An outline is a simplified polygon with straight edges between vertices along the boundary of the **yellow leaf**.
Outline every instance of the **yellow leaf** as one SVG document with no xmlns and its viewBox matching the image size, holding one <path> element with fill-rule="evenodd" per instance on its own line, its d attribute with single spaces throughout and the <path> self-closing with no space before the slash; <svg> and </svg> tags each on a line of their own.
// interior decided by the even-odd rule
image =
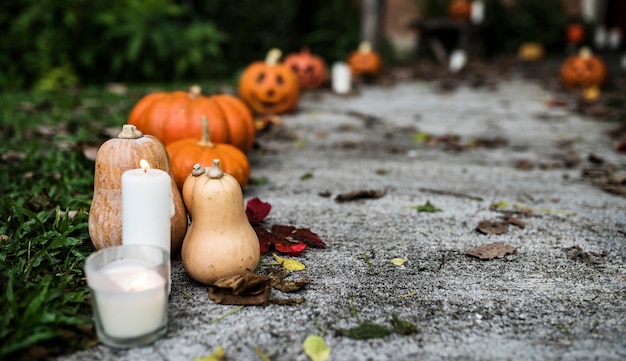
<svg viewBox="0 0 626 361">
<path fill-rule="evenodd" d="M 400 258 L 395 258 L 391 260 L 391 263 L 396 266 L 402 266 L 405 262 L 406 264 L 406 259 Z"/>
<path fill-rule="evenodd" d="M 194 357 L 194 361 L 226 361 L 226 356 L 224 351 L 222 347 L 220 346 L 211 354 L 203 357 L 195 358 Z"/>
<path fill-rule="evenodd" d="M 317 335 L 309 335 L 305 340 L 303 344 L 304 351 L 307 356 L 313 361 L 325 361 L 329 359 L 331 352 L 331 348 L 327 345 L 322 337 Z"/>
<path fill-rule="evenodd" d="M 491 209 L 502 209 L 507 208 L 509 207 L 509 203 L 506 201 L 502 200 L 502 201 L 491 203 L 490 206 Z"/>
<path fill-rule="evenodd" d="M 296 260 L 283 258 L 274 253 L 273 252 L 273 256 L 277 262 L 285 268 L 285 269 L 293 271 L 298 271 L 306 269 L 305 265 Z"/>
</svg>

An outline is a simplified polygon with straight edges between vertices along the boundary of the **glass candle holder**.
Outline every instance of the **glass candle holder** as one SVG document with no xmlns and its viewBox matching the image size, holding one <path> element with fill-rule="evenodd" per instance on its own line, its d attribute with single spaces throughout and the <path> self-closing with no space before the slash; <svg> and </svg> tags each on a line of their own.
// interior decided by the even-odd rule
<svg viewBox="0 0 626 361">
<path fill-rule="evenodd" d="M 85 272 L 90 292 L 96 331 L 101 342 L 112 347 L 131 347 L 143 345 L 153 342 L 166 333 L 168 324 L 167 307 L 170 272 L 170 262 L 169 253 L 161 248 L 148 245 L 122 245 L 102 249 L 89 256 L 85 264 Z"/>
</svg>

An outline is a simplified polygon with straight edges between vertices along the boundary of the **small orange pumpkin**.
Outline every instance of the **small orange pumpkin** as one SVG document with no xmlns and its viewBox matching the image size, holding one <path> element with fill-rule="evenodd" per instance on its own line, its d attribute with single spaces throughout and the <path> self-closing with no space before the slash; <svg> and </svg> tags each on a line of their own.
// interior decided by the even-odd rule
<svg viewBox="0 0 626 361">
<path fill-rule="evenodd" d="M 573 22 L 568 26 L 567 33 L 567 39 L 568 43 L 576 44 L 580 44 L 583 41 L 584 37 L 584 29 L 581 23 L 577 22 Z"/>
<path fill-rule="evenodd" d="M 308 48 L 303 47 L 299 53 L 290 53 L 284 60 L 284 64 L 290 67 L 296 75 L 301 89 L 315 89 L 320 87 L 326 80 L 328 71 L 325 63 L 323 59 L 317 55 L 311 54 Z"/>
<path fill-rule="evenodd" d="M 456 20 L 460 20 L 465 21 L 470 19 L 471 13 L 472 3 L 468 0 L 452 0 L 448 6 L 448 14 L 449 18 Z"/>
<path fill-rule="evenodd" d="M 187 138 L 173 142 L 166 146 L 167 151 L 171 160 L 174 180 L 179 190 L 182 190 L 183 185 L 196 163 L 210 165 L 214 159 L 220 159 L 223 171 L 233 176 L 239 183 L 243 189 L 247 184 L 251 173 L 249 162 L 245 154 L 236 147 L 228 144 L 224 144 L 214 143 L 210 141 L 209 121 L 206 117 L 202 117 L 203 135 L 200 141 L 194 138 Z"/>
<path fill-rule="evenodd" d="M 282 52 L 278 49 L 271 49 L 268 53 L 265 61 L 255 61 L 245 68 L 239 80 L 238 91 L 241 98 L 256 112 L 264 115 L 285 113 L 293 110 L 297 105 L 299 98 L 299 84 L 296 76 L 289 66 L 279 62 Z"/>
<path fill-rule="evenodd" d="M 380 56 L 376 51 L 372 49 L 370 43 L 364 40 L 359 46 L 358 50 L 351 53 L 347 60 L 347 62 L 354 77 L 364 75 L 376 76 L 382 71 L 382 61 Z"/>
<path fill-rule="evenodd" d="M 128 123 L 134 125 L 145 134 L 149 134 L 157 137 L 166 145 L 180 139 L 191 138 L 201 139 L 202 133 L 201 116 L 207 116 L 210 122 L 212 140 L 216 142 L 232 144 L 246 153 L 251 149 L 255 139 L 256 131 L 252 115 L 244 102 L 232 95 L 224 94 L 209 96 L 202 95 L 200 87 L 192 86 L 188 92 L 181 91 L 169 92 L 157 92 L 149 94 L 139 100 L 129 115 Z"/>
<path fill-rule="evenodd" d="M 604 63 L 599 57 L 592 54 L 591 50 L 587 47 L 583 47 L 578 54 L 569 56 L 562 65 L 560 71 L 561 81 L 564 86 L 568 88 L 588 88 L 602 85 L 606 77 L 606 67 Z"/>
</svg>

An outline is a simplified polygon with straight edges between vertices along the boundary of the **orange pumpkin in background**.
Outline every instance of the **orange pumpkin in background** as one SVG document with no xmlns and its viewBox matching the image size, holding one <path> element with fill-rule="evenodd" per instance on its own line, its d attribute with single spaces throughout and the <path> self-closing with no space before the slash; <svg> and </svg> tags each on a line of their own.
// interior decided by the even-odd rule
<svg viewBox="0 0 626 361">
<path fill-rule="evenodd" d="M 449 18 L 456 20 L 460 20 L 465 21 L 470 19 L 472 6 L 471 1 L 467 0 L 451 0 L 448 6 L 448 14 Z"/>
<path fill-rule="evenodd" d="M 232 95 L 224 94 L 209 96 L 202 95 L 200 87 L 192 86 L 189 91 L 161 92 L 151 93 L 140 99 L 131 112 L 128 119 L 128 123 L 134 125 L 143 133 L 152 135 L 158 138 L 166 145 L 178 140 L 188 138 L 195 138 L 199 140 L 202 136 L 201 116 L 205 116 L 209 119 L 211 130 L 211 137 L 214 142 L 232 144 L 246 153 L 251 149 L 255 139 L 256 131 L 252 114 L 243 101 Z"/>
<path fill-rule="evenodd" d="M 299 86 L 298 79 L 290 67 L 279 61 L 282 54 L 279 49 L 273 49 L 268 52 L 265 61 L 257 61 L 250 64 L 243 72 L 239 80 L 238 91 L 241 98 L 256 112 L 260 114 L 266 115 L 286 113 L 295 109 L 298 103 L 299 97 Z"/>
<path fill-rule="evenodd" d="M 299 53 L 292 53 L 285 57 L 284 64 L 290 67 L 296 75 L 301 89 L 315 89 L 320 87 L 326 81 L 328 73 L 327 67 L 325 61 L 319 56 L 310 53 L 309 48 L 303 47 Z"/>
<path fill-rule="evenodd" d="M 350 68 L 352 75 L 357 77 L 363 75 L 378 76 L 382 69 L 382 61 L 380 56 L 376 51 L 372 49 L 370 43 L 365 41 L 360 44 L 358 49 L 350 54 L 347 60 L 347 63 Z"/>
<path fill-rule="evenodd" d="M 589 48 L 583 47 L 578 54 L 569 56 L 563 63 L 560 70 L 561 83 L 568 88 L 588 88 L 602 85 L 606 78 L 606 67 L 603 61 L 597 56 L 593 55 Z"/>
<path fill-rule="evenodd" d="M 228 144 L 224 144 L 214 143 L 210 141 L 210 127 L 208 119 L 202 116 L 203 135 L 200 141 L 194 138 L 189 138 L 183 139 L 170 143 L 166 148 L 168 154 L 171 160 L 174 181 L 180 191 L 186 179 L 191 173 L 195 164 L 200 164 L 204 166 L 210 166 L 214 159 L 220 159 L 222 170 L 235 178 L 243 189 L 247 184 L 251 173 L 249 161 L 244 153 L 236 147 Z"/>
<path fill-rule="evenodd" d="M 584 39 L 584 29 L 581 23 L 579 22 L 573 22 L 568 26 L 567 33 L 567 42 L 573 44 L 581 44 Z"/>
</svg>

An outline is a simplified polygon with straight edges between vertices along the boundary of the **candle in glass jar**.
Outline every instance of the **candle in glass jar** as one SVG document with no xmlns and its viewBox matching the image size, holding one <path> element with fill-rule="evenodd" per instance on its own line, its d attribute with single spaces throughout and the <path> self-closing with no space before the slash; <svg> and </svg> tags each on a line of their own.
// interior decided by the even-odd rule
<svg viewBox="0 0 626 361">
<path fill-rule="evenodd" d="M 171 251 L 171 218 L 174 209 L 171 178 L 167 173 L 159 169 L 151 169 L 147 161 L 141 160 L 141 168 L 125 171 L 122 176 L 122 244 L 145 244 L 157 246 L 169 252 Z"/>
<path fill-rule="evenodd" d="M 137 260 L 118 260 L 107 265 L 100 270 L 102 277 L 101 284 L 91 285 L 95 292 L 95 304 L 101 326 L 107 336 L 120 339 L 139 337 L 153 332 L 166 325 L 167 309 L 166 281 L 163 276 L 153 269 Z"/>
</svg>

